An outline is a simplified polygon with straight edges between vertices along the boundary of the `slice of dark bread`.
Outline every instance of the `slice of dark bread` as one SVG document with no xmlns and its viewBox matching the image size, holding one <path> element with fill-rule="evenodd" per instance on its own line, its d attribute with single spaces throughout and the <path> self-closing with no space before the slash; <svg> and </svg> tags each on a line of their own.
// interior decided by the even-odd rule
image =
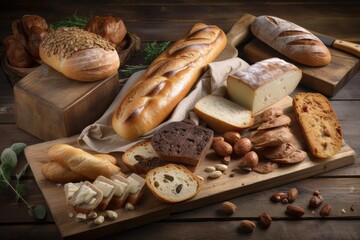
<svg viewBox="0 0 360 240">
<path fill-rule="evenodd" d="M 171 162 L 175 162 L 182 163 L 195 166 L 204 158 L 211 146 L 213 138 L 213 130 L 200 126 L 195 125 L 190 123 L 181 121 L 182 122 L 172 122 L 164 126 L 155 132 L 151 140 L 151 143 L 156 152 L 158 153 L 161 159 Z"/>
<path fill-rule="evenodd" d="M 304 134 L 308 146 L 311 152 L 315 157 L 322 158 L 331 157 L 340 151 L 342 144 L 342 129 L 334 111 L 327 98 L 319 93 L 312 93 L 298 92 L 293 99 L 293 106 L 296 117 Z"/>
</svg>

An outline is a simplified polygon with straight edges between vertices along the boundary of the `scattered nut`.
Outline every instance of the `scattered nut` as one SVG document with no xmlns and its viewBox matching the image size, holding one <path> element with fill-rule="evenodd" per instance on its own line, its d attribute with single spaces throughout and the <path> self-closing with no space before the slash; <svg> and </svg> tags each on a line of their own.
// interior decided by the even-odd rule
<svg viewBox="0 0 360 240">
<path fill-rule="evenodd" d="M 93 222 L 94 224 L 99 225 L 103 223 L 104 221 L 104 216 L 101 215 L 97 217 Z"/>
<path fill-rule="evenodd" d="M 291 188 L 288 193 L 288 201 L 290 202 L 294 202 L 297 198 L 299 193 L 298 192 L 297 188 Z"/>
<path fill-rule="evenodd" d="M 323 197 L 320 195 L 314 195 L 309 201 L 308 207 L 309 206 L 311 208 L 316 208 L 320 206 L 323 202 Z"/>
<path fill-rule="evenodd" d="M 230 144 L 224 141 L 217 141 L 213 143 L 212 147 L 217 155 L 221 156 L 222 157 L 230 156 L 232 154 L 233 148 Z"/>
<path fill-rule="evenodd" d="M 234 146 L 233 150 L 236 155 L 241 156 L 242 156 L 249 152 L 252 148 L 252 144 L 249 138 L 244 137 L 240 139 L 234 144 Z"/>
<path fill-rule="evenodd" d="M 228 168 L 226 165 L 222 164 L 216 164 L 215 166 L 216 170 L 218 170 L 222 172 L 226 171 Z"/>
<path fill-rule="evenodd" d="M 237 207 L 234 203 L 227 201 L 226 201 L 221 204 L 219 209 L 220 213 L 224 214 L 225 215 L 230 215 L 234 214 L 237 208 Z"/>
<path fill-rule="evenodd" d="M 97 213 L 95 211 L 91 211 L 88 215 L 88 218 L 91 219 L 95 219 L 97 217 Z"/>
<path fill-rule="evenodd" d="M 205 172 L 212 172 L 216 170 L 217 169 L 213 166 L 208 166 L 205 168 Z"/>
<path fill-rule="evenodd" d="M 115 220 L 118 216 L 118 215 L 115 211 L 109 210 L 106 211 L 108 218 L 112 219 L 110 220 Z"/>
<path fill-rule="evenodd" d="M 222 177 L 222 172 L 217 170 L 215 171 L 214 171 L 209 174 L 209 178 L 215 179 L 220 177 L 221 175 Z"/>
<path fill-rule="evenodd" d="M 215 136 L 217 137 L 213 137 L 213 140 L 212 144 L 213 144 L 218 141 L 224 141 L 224 138 L 220 136 Z"/>
<path fill-rule="evenodd" d="M 223 135 L 224 140 L 233 146 L 234 146 L 234 145 L 241 137 L 240 133 L 235 131 L 228 131 L 230 132 L 225 132 Z"/>
<path fill-rule="evenodd" d="M 86 214 L 82 213 L 77 213 L 76 218 L 78 221 L 83 221 L 87 219 L 87 218 Z"/>
<path fill-rule="evenodd" d="M 227 156 L 222 159 L 222 163 L 226 165 L 229 165 L 231 161 L 231 156 Z"/>
<path fill-rule="evenodd" d="M 198 175 L 197 176 L 202 182 L 204 179 L 202 176 Z"/>
<path fill-rule="evenodd" d="M 259 159 L 257 153 L 255 151 L 251 151 L 247 153 L 242 157 L 242 161 L 240 165 L 243 169 L 243 167 L 255 168 L 257 166 Z"/>
<path fill-rule="evenodd" d="M 329 216 L 332 208 L 331 205 L 327 204 L 325 204 L 320 211 L 320 214 L 322 217 Z"/>
<path fill-rule="evenodd" d="M 240 231 L 246 233 L 250 233 L 254 231 L 256 227 L 255 223 L 253 221 L 247 220 L 242 220 L 239 227 Z"/>
<path fill-rule="evenodd" d="M 304 215 L 305 213 L 304 209 L 301 208 L 301 207 L 293 205 L 289 205 L 288 207 L 287 205 L 286 213 L 292 216 L 296 217 L 300 217 Z"/>
<path fill-rule="evenodd" d="M 319 196 L 320 195 L 320 191 L 318 190 L 317 190 L 313 192 L 313 196 Z"/>
<path fill-rule="evenodd" d="M 272 196 L 271 195 L 270 200 L 274 202 L 278 202 L 283 201 L 281 200 L 288 197 L 288 193 L 282 192 L 274 192 Z"/>
<path fill-rule="evenodd" d="M 133 211 L 135 209 L 133 204 L 132 204 L 128 202 L 125 204 L 125 209 L 129 211 Z"/>
<path fill-rule="evenodd" d="M 259 225 L 264 229 L 268 229 L 270 226 L 272 222 L 272 218 L 271 217 L 268 213 L 265 212 L 263 213 L 259 216 Z"/>
</svg>

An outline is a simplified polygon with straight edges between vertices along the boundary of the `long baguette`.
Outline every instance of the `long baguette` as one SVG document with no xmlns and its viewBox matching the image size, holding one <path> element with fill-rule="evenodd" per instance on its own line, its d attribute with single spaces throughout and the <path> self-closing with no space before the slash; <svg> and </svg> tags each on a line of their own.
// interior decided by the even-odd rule
<svg viewBox="0 0 360 240">
<path fill-rule="evenodd" d="M 304 28 L 283 19 L 272 16 L 258 16 L 251 26 L 251 30 L 254 36 L 267 44 L 282 54 L 295 61 L 310 66 L 324 66 L 330 63 L 331 59 L 331 55 L 329 49 L 313 34 Z"/>
<path fill-rule="evenodd" d="M 197 23 L 190 31 L 186 37 L 176 42 L 167 50 L 155 59 L 146 71 L 129 91 L 119 104 L 113 116 L 112 125 L 115 131 L 122 137 L 126 139 L 131 140 L 143 135 L 157 126 L 171 113 L 176 106 L 186 95 L 197 81 L 205 68 L 209 62 L 213 61 L 224 48 L 226 44 L 226 36 L 222 30 L 216 26 Z"/>
<path fill-rule="evenodd" d="M 119 172 L 120 168 L 109 161 L 95 156 L 91 154 L 86 152 L 81 149 L 73 147 L 67 144 L 55 144 L 49 149 L 48 154 L 49 158 L 54 161 L 58 163 L 64 167 L 80 175 L 84 176 L 89 179 L 94 180 L 100 175 L 108 177 Z"/>
</svg>

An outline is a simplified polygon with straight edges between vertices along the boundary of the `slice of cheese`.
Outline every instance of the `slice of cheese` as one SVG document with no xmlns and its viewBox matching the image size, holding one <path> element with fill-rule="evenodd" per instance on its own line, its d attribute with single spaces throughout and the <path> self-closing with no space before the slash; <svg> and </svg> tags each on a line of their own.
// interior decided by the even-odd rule
<svg viewBox="0 0 360 240">
<path fill-rule="evenodd" d="M 302 71 L 294 65 L 278 58 L 271 58 L 256 63 L 245 69 L 244 70 L 236 71 L 229 75 L 227 81 L 227 91 L 231 99 L 254 113 L 256 113 L 277 102 L 294 91 L 302 77 Z"/>
<path fill-rule="evenodd" d="M 100 189 L 103 194 L 103 197 L 106 198 L 110 196 L 110 195 L 113 191 L 115 187 L 114 186 L 107 183 L 103 181 L 97 180 L 96 179 L 93 183 L 93 185 Z"/>
<path fill-rule="evenodd" d="M 83 183 L 78 191 L 80 192 L 76 195 L 75 202 L 76 205 L 87 204 L 91 204 L 92 200 L 94 199 L 97 194 L 96 191 L 93 190 L 88 186 L 84 184 Z"/>
</svg>

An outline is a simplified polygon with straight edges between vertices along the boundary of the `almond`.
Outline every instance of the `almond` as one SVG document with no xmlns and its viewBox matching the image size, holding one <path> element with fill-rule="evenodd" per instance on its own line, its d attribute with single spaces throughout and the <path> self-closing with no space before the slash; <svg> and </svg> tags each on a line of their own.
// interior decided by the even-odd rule
<svg viewBox="0 0 360 240">
<path fill-rule="evenodd" d="M 263 213 L 259 216 L 259 225 L 264 229 L 268 229 L 270 226 L 272 222 L 272 219 L 268 213 L 265 212 Z"/>
<path fill-rule="evenodd" d="M 246 233 L 250 233 L 254 231 L 256 227 L 255 223 L 253 221 L 247 220 L 242 220 L 239 227 L 240 231 Z"/>
<path fill-rule="evenodd" d="M 217 141 L 212 144 L 212 148 L 213 148 L 216 154 L 222 157 L 230 156 L 232 154 L 233 148 L 230 144 L 224 141 Z"/>
<path fill-rule="evenodd" d="M 320 211 L 320 214 L 322 217 L 329 216 L 332 208 L 331 205 L 327 204 L 325 204 Z"/>
<path fill-rule="evenodd" d="M 233 215 L 235 212 L 237 208 L 237 207 L 234 203 L 227 201 L 223 202 L 220 206 L 219 211 L 221 214 L 228 215 Z"/>
<path fill-rule="evenodd" d="M 294 202 L 297 198 L 299 193 L 298 192 L 297 188 L 291 188 L 288 193 L 288 201 L 290 202 Z"/>
<path fill-rule="evenodd" d="M 305 213 L 304 209 L 301 208 L 301 207 L 293 205 L 289 205 L 288 207 L 287 205 L 286 213 L 292 216 L 296 217 L 300 217 L 304 215 Z"/>
</svg>

